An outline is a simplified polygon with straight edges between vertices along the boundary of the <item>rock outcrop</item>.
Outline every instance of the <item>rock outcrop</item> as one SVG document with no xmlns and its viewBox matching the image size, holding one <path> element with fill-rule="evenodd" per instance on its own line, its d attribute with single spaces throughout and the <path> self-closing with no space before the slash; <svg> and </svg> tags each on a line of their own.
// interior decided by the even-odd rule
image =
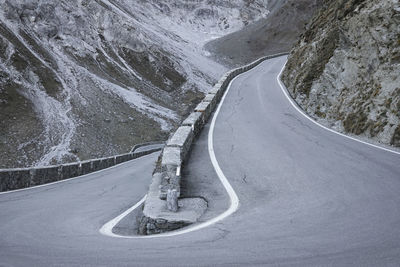
<svg viewBox="0 0 400 267">
<path fill-rule="evenodd" d="M 294 99 L 307 113 L 322 123 L 339 131 L 359 136 L 363 138 L 369 138 L 387 145 L 400 146 L 400 6 L 399 1 L 391 0 L 325 0 L 324 5 L 316 16 L 311 21 L 290 54 L 282 79 Z"/>
</svg>

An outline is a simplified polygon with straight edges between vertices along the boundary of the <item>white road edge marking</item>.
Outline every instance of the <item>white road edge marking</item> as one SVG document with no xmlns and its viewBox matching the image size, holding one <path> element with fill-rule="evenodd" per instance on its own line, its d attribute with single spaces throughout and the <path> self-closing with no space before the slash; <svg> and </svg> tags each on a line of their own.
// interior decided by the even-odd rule
<svg viewBox="0 0 400 267">
<path fill-rule="evenodd" d="M 147 157 L 153 154 L 152 152 L 151 154 L 145 155 L 116 165 L 100 170 L 86 174 L 66 179 L 49 183 L 44 184 L 30 187 L 12 190 L 1 192 L 0 191 L 0 195 L 8 194 L 13 193 L 30 190 L 36 189 L 53 185 L 66 182 L 77 179 L 85 177 L 90 175 L 95 174 L 119 167 L 133 161 L 137 160 L 141 158 Z M 158 151 L 154 152 L 155 153 Z"/>
<path fill-rule="evenodd" d="M 226 211 L 210 220 L 184 229 L 161 234 L 146 236 L 123 236 L 112 233 L 112 229 L 126 216 L 145 201 L 145 197 L 125 212 L 114 219 L 107 223 L 100 229 L 100 233 L 107 236 L 130 239 L 147 239 L 163 237 L 172 237 L 192 232 L 212 225 L 224 219 L 234 213 L 239 208 L 239 198 L 221 169 L 214 153 L 213 140 L 213 136 L 216 120 L 221 108 L 234 80 L 242 74 L 242 73 L 232 79 L 227 88 L 223 96 L 213 117 L 209 131 L 208 138 L 208 149 L 212 164 L 221 182 L 227 191 L 230 198 L 230 207 Z M 300 108 L 297 105 L 294 101 L 288 94 L 280 79 L 287 62 L 287 60 L 277 77 L 277 81 L 282 91 L 293 107 L 306 118 L 315 124 L 331 132 L 358 142 L 380 149 L 397 154 L 400 154 L 399 152 L 375 145 L 346 135 L 335 131 L 317 122 L 310 117 Z"/>
<path fill-rule="evenodd" d="M 164 237 L 172 237 L 188 233 L 208 227 L 216 223 L 221 221 L 235 212 L 236 212 L 239 206 L 239 199 L 236 193 L 221 169 L 214 153 L 213 140 L 214 129 L 216 121 L 222 105 L 235 79 L 241 75 L 240 74 L 231 80 L 223 96 L 213 117 L 208 134 L 208 149 L 211 161 L 218 177 L 225 188 L 230 198 L 230 207 L 221 214 L 205 222 L 193 225 L 183 229 L 160 234 L 144 236 L 124 236 L 113 233 L 112 230 L 121 220 L 138 207 L 145 201 L 145 197 L 125 212 L 103 225 L 99 231 L 103 235 L 111 237 L 130 239 L 148 239 Z"/>
<path fill-rule="evenodd" d="M 287 89 L 284 86 L 281 80 L 281 77 L 284 69 L 287 63 L 287 61 L 286 61 L 280 72 L 277 77 L 277 80 L 280 87 L 282 91 L 293 107 L 306 118 L 310 121 L 326 130 L 341 136 L 364 144 L 369 146 L 389 152 L 400 155 L 400 152 L 393 150 L 377 145 L 358 139 L 344 134 L 336 131 L 323 125 L 316 121 L 304 112 L 298 105 L 294 100 L 288 93 Z"/>
<path fill-rule="evenodd" d="M 146 201 L 147 193 L 142 199 L 133 206 L 115 218 L 103 225 L 99 230 L 101 234 L 108 236 L 115 237 L 119 237 L 119 235 L 114 234 L 112 231 L 113 228 L 125 217 L 131 212 L 137 208 Z"/>
</svg>

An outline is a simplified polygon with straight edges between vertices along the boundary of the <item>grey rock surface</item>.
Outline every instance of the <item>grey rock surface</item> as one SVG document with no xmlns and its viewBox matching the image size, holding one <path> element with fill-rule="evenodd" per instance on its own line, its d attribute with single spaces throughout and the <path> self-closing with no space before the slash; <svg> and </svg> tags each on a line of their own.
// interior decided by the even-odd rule
<svg viewBox="0 0 400 267">
<path fill-rule="evenodd" d="M 319 14 L 315 16 L 292 51 L 282 77 L 291 94 L 298 104 L 309 114 L 320 122 L 339 131 L 354 135 L 387 145 L 400 146 L 400 38 L 400 30 L 398 26 L 400 22 L 400 5 L 398 1 L 384 0 L 358 1 L 325 1 L 325 6 Z"/>
<path fill-rule="evenodd" d="M 167 208 L 169 211 L 176 212 L 178 211 L 178 193 L 176 189 L 170 189 L 167 191 L 167 195 L 166 199 L 167 203 Z"/>
<path fill-rule="evenodd" d="M 167 146 L 170 147 L 179 147 L 181 153 L 180 158 L 185 159 L 192 143 L 194 136 L 192 128 L 189 126 L 180 126 L 173 134 L 171 138 L 167 141 Z"/>
<path fill-rule="evenodd" d="M 168 146 L 163 149 L 162 160 L 161 162 L 162 166 L 172 165 L 176 166 L 180 166 L 182 164 L 181 153 L 181 149 L 178 147 L 170 147 Z"/>
<path fill-rule="evenodd" d="M 191 113 L 182 123 L 183 126 L 190 126 L 192 129 L 195 135 L 198 135 L 200 132 L 202 128 L 204 123 L 203 118 L 203 114 L 200 112 L 195 112 L 195 111 Z"/>
<path fill-rule="evenodd" d="M 212 110 L 212 106 L 210 102 L 203 101 L 199 103 L 194 110 L 194 111 L 203 113 L 203 116 L 205 120 L 208 120 L 209 116 L 210 117 Z"/>
</svg>

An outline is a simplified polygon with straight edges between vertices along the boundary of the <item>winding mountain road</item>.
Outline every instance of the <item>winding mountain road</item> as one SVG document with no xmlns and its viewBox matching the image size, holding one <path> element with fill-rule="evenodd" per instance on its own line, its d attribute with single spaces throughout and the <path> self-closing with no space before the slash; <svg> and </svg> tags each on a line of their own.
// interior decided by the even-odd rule
<svg viewBox="0 0 400 267">
<path fill-rule="evenodd" d="M 239 208 L 234 214 L 207 228 L 172 237 L 144 239 L 126 239 L 103 236 L 98 232 L 101 226 L 140 200 L 146 192 L 157 153 L 106 170 L 58 184 L 0 195 L 0 266 L 119 266 L 236 265 L 323 266 L 330 265 L 383 266 L 400 264 L 400 155 L 363 144 L 328 131 L 309 121 L 292 106 L 281 90 L 276 79 L 287 57 L 279 57 L 265 62 L 234 80 L 222 106 L 215 125 L 213 146 L 218 163 L 239 197 Z M 188 167 L 191 175 L 207 177 L 218 183 L 206 146 L 208 131 L 203 131 L 193 150 Z M 214 192 L 209 192 L 211 206 L 208 216 L 228 207 L 228 197 L 218 185 Z"/>
</svg>

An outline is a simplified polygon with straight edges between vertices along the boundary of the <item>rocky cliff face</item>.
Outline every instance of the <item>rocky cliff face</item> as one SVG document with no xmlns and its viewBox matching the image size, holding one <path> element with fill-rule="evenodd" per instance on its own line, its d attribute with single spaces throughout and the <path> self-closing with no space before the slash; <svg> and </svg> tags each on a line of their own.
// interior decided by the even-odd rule
<svg viewBox="0 0 400 267">
<path fill-rule="evenodd" d="M 203 93 L 227 69 L 208 58 L 202 48 L 203 42 L 239 29 L 263 16 L 266 2 L 261 0 L 251 1 L 213 1 L 212 6 L 206 1 L 99 0 L 95 1 L 81 0 L 0 0 L 0 168 L 55 164 L 61 162 L 105 156 L 126 152 L 135 143 L 166 138 L 169 132 L 200 99 Z"/>
<path fill-rule="evenodd" d="M 324 6 L 308 25 L 306 31 L 292 50 L 282 78 L 292 96 L 303 109 L 314 118 L 335 129 L 344 132 L 375 140 L 387 145 L 400 146 L 400 5 L 398 0 L 325 0 Z"/>
</svg>

